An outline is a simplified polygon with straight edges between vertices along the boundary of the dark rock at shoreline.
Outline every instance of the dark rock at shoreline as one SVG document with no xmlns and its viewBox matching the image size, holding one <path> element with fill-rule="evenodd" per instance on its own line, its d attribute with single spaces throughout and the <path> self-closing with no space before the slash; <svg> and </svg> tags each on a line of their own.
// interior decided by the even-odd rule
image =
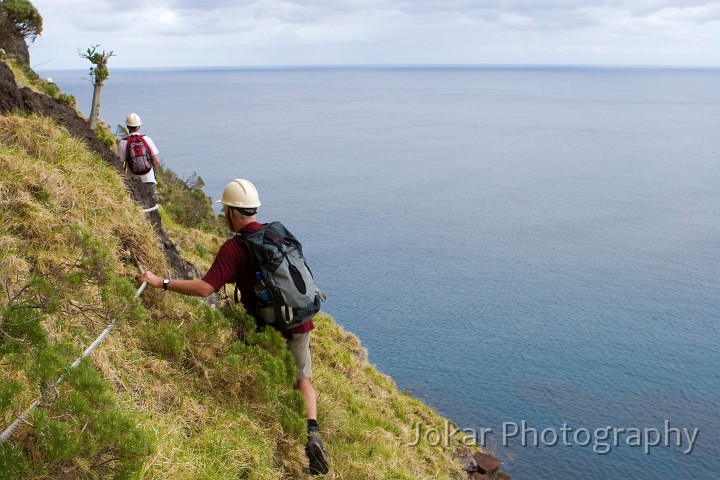
<svg viewBox="0 0 720 480">
<path fill-rule="evenodd" d="M 473 457 L 478 467 L 478 471 L 481 473 L 493 473 L 499 471 L 501 465 L 501 461 L 496 457 L 492 455 L 486 453 L 480 452 L 475 452 Z"/>
</svg>

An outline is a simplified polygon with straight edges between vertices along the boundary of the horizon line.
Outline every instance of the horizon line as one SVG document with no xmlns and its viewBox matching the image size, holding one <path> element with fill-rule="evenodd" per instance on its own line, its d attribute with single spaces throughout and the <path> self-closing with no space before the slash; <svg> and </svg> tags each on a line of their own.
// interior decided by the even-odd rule
<svg viewBox="0 0 720 480">
<path fill-rule="evenodd" d="M 570 69 L 636 69 L 640 70 L 649 69 L 686 70 L 720 70 L 720 65 L 646 65 L 624 64 L 546 64 L 542 63 L 534 64 L 512 64 L 450 63 L 446 64 L 438 63 L 433 64 L 417 63 L 369 63 L 367 64 L 294 64 L 242 65 L 200 65 L 194 66 L 116 67 L 111 70 L 135 70 L 158 71 L 191 70 L 289 70 L 314 69 L 428 69 L 455 68 L 480 69 L 484 68 L 491 69 L 557 69 L 561 68 Z M 88 70 L 84 67 L 41 68 L 49 62 L 33 66 L 33 70 L 57 71 L 66 70 Z"/>
</svg>

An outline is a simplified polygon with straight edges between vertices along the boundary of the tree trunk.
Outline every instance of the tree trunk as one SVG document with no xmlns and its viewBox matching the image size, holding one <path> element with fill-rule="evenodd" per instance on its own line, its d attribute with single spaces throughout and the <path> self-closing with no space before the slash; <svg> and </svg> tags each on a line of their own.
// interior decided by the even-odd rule
<svg viewBox="0 0 720 480">
<path fill-rule="evenodd" d="M 96 83 L 94 86 L 92 105 L 89 121 L 89 125 L 92 130 L 96 130 L 97 122 L 99 116 L 101 95 L 102 83 Z"/>
</svg>

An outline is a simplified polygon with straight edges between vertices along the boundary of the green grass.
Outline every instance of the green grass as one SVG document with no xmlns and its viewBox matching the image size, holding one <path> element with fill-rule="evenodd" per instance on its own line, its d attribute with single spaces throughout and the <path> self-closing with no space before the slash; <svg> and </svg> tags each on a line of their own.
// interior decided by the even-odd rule
<svg viewBox="0 0 720 480">
<path fill-rule="evenodd" d="M 118 326 L 81 366 L 68 374 L 58 390 L 45 389 L 47 405 L 36 411 L 10 442 L 0 444 L 0 478 L 256 479 L 307 478 L 304 450 L 304 409 L 301 395 L 293 389 L 295 366 L 280 334 L 273 330 L 257 331 L 251 318 L 232 304 L 215 310 L 200 300 L 150 289 L 135 299 L 137 264 L 160 273 L 168 269 L 152 227 L 129 197 L 119 174 L 46 118 L 0 115 L 0 338 L 0 423 L 4 429 L 60 374 L 111 321 Z M 313 335 L 314 384 L 318 393 L 319 419 L 332 470 L 325 478 L 348 479 L 463 478 L 452 448 L 408 447 L 416 421 L 441 427 L 443 418 L 419 401 L 399 391 L 393 381 L 369 364 L 360 342 L 326 315 L 319 315 Z M 202 271 L 207 268 L 224 237 L 176 223 L 165 205 L 162 219 L 171 237 Z"/>
</svg>

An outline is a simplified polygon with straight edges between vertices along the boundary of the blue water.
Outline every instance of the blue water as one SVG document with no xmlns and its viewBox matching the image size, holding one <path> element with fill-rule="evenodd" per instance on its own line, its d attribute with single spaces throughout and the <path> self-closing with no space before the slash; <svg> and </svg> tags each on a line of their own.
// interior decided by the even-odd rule
<svg viewBox="0 0 720 480">
<path fill-rule="evenodd" d="M 206 193 L 216 199 L 232 177 L 248 177 L 258 186 L 263 204 L 261 220 L 280 219 L 302 240 L 317 279 L 330 298 L 324 309 L 363 340 L 375 365 L 464 429 L 493 428 L 488 443 L 515 479 L 714 478 L 720 469 L 720 327 L 720 134 L 720 70 L 573 68 L 318 68 L 154 71 L 112 71 L 104 90 L 101 117 L 115 126 L 131 111 L 139 113 L 165 164 L 185 178 L 196 171 L 206 182 Z M 690 445 L 652 448 L 649 455 L 623 441 L 604 456 L 570 436 L 570 446 L 521 446 L 519 437 L 502 444 L 502 423 L 523 421 L 536 430 L 569 428 L 661 428 L 667 419 L 673 428 L 701 429 L 691 454 L 682 453 Z M 46 72 L 88 112 L 92 88 L 80 72 Z"/>
</svg>

